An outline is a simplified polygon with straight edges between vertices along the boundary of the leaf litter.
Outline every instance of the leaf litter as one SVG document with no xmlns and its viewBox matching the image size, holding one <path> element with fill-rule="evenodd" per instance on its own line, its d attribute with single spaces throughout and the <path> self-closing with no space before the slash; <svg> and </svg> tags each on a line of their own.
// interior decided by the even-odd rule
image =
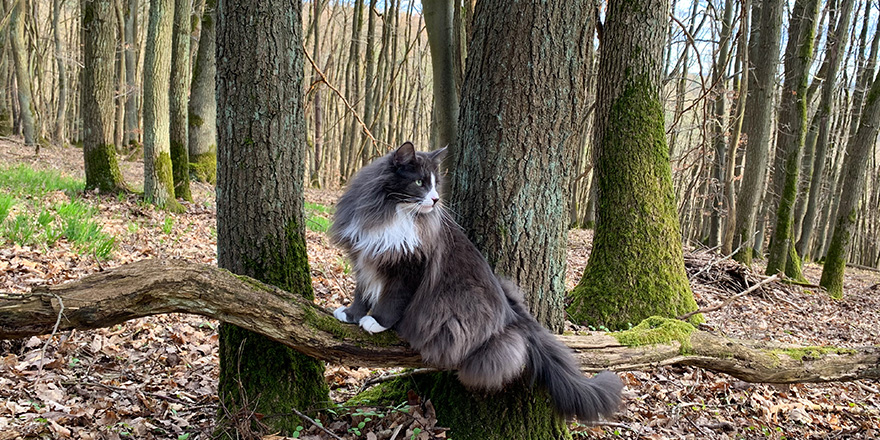
<svg viewBox="0 0 880 440">
<path fill-rule="evenodd" d="M 218 364 L 218 322 L 193 315 L 171 314 L 137 319 L 109 328 L 0 342 L 0 439 L 211 439 L 219 409 L 217 394 Z M 613 419 L 593 425 L 571 424 L 574 438 L 605 439 L 874 438 L 880 435 L 880 385 L 876 380 L 825 384 L 750 384 L 720 373 L 689 367 L 667 366 L 651 370 L 619 373 L 626 385 L 623 408 Z M 147 258 L 176 258 L 216 265 L 216 232 L 213 188 L 193 182 L 195 202 L 186 204 L 185 214 L 165 213 L 139 201 L 136 196 L 110 197 L 87 193 L 82 197 L 96 208 L 104 232 L 117 237 L 117 248 L 107 262 L 79 253 L 63 239 L 51 246 L 0 246 L 0 291 L 7 295 L 27 293 L 35 285 L 64 283 L 98 271 Z M 880 346 L 880 273 L 848 268 L 843 300 L 832 300 L 820 289 L 773 282 L 715 312 L 707 313 L 704 329 L 733 337 L 805 345 Z M 448 431 L 438 424 L 431 402 L 411 393 L 408 400 L 395 407 L 345 406 L 366 381 L 396 371 L 327 365 L 325 376 L 337 406 L 307 413 L 317 424 L 305 423 L 296 436 L 303 439 L 421 439 L 446 438 Z M 704 249 L 686 249 L 686 265 L 699 307 L 713 306 L 761 280 L 759 269 L 751 270 Z M 308 230 L 306 236 L 316 302 L 329 308 L 348 303 L 355 284 L 342 252 L 332 247 L 324 234 Z M 38 158 L 8 142 L 0 140 L 0 164 L 26 163 L 37 169 L 56 169 L 67 175 L 82 178 L 78 149 L 44 148 Z M 579 230 L 569 233 L 567 287 L 575 286 L 591 250 L 592 232 Z M 331 207 L 340 192 L 306 189 L 306 200 Z M 120 165 L 129 183 L 142 180 L 142 162 L 122 161 Z M 804 275 L 815 284 L 822 267 L 807 263 Z M 51 192 L 52 202 L 67 201 L 66 193 Z M 293 438 L 267 433 L 263 439 Z"/>
</svg>

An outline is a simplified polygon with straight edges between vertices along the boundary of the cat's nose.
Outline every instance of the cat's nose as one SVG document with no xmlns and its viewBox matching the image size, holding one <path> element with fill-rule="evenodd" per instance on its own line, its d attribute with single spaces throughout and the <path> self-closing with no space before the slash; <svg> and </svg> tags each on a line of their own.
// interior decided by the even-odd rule
<svg viewBox="0 0 880 440">
<path fill-rule="evenodd" d="M 439 201 L 439 197 L 431 197 L 431 199 L 434 205 Z"/>
</svg>

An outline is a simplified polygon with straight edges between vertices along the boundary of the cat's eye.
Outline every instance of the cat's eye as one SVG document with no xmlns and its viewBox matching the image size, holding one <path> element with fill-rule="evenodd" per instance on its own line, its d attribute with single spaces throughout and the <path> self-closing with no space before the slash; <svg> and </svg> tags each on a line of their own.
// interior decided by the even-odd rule
<svg viewBox="0 0 880 440">
<path fill-rule="evenodd" d="M 423 181 L 421 179 L 414 181 L 415 185 L 416 185 L 420 187 L 423 186 Z"/>
</svg>

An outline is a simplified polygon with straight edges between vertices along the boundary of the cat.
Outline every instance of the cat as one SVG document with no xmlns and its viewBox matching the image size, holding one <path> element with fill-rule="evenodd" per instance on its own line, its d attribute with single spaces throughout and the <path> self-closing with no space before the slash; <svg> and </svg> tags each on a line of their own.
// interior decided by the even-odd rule
<svg viewBox="0 0 880 440">
<path fill-rule="evenodd" d="M 446 149 L 418 153 L 410 141 L 398 148 L 361 169 L 351 180 L 338 202 L 329 234 L 332 242 L 348 253 L 356 278 L 354 299 L 350 306 L 337 308 L 333 315 L 340 321 L 359 324 L 366 332 L 377 333 L 392 328 L 418 352 L 426 363 L 441 369 L 456 369 L 461 382 L 472 390 L 498 391 L 524 374 L 547 388 L 557 412 L 567 418 L 576 417 L 583 422 L 610 415 L 619 407 L 622 383 L 614 373 L 605 371 L 590 379 L 582 375 L 570 351 L 530 315 L 517 286 L 496 276 L 482 255 L 448 214 L 440 199 L 441 177 L 440 164 Z"/>
</svg>

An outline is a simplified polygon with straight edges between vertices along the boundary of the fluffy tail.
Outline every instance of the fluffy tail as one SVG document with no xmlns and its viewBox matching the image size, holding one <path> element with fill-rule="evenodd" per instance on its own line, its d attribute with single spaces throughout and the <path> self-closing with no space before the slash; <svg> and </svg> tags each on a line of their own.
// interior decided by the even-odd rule
<svg viewBox="0 0 880 440">
<path fill-rule="evenodd" d="M 584 377 L 570 350 L 534 319 L 528 311 L 516 286 L 505 280 L 502 285 L 510 305 L 519 318 L 519 325 L 525 329 L 528 350 L 527 374 L 531 374 L 532 382 L 541 384 L 546 388 L 557 411 L 567 418 L 575 417 L 582 422 L 596 420 L 601 415 L 607 417 L 613 414 L 620 406 L 623 384 L 617 375 L 609 371 L 604 371 L 591 378 Z"/>
<path fill-rule="evenodd" d="M 606 370 L 591 378 L 585 377 L 579 369 L 569 349 L 536 322 L 532 320 L 538 328 L 528 334 L 529 345 L 528 370 L 532 376 L 532 380 L 546 387 L 557 411 L 567 418 L 576 417 L 581 421 L 597 420 L 600 415 L 608 417 L 617 410 L 620 404 L 621 392 L 623 385 L 617 375 Z"/>
<path fill-rule="evenodd" d="M 618 409 L 623 385 L 617 375 L 606 370 L 591 378 L 585 377 L 580 371 L 571 351 L 533 318 L 523 303 L 518 290 L 512 283 L 502 281 L 502 287 L 516 316 L 514 321 L 466 358 L 459 366 L 458 379 L 467 386 L 491 391 L 500 389 L 523 374 L 530 375 L 532 383 L 538 383 L 546 388 L 558 413 L 567 418 L 576 417 L 581 421 L 597 420 L 599 416 L 610 416 Z"/>
</svg>

